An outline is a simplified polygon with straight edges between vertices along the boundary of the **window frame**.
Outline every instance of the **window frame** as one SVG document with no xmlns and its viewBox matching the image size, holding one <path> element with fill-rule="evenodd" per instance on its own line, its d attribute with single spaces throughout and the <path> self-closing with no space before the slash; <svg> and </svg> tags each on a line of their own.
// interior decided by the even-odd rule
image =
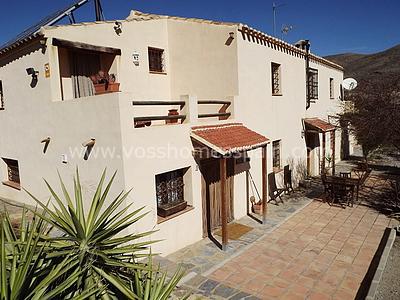
<svg viewBox="0 0 400 300">
<path fill-rule="evenodd" d="M 282 170 L 282 140 L 280 139 L 272 142 L 272 165 L 274 172 L 278 172 Z M 277 157 L 278 156 L 278 163 L 277 161 Z M 278 155 L 275 153 L 278 152 Z"/>
<path fill-rule="evenodd" d="M 2 158 L 2 159 L 5 163 L 7 166 L 7 180 L 6 180 L 2 182 L 3 184 L 16 189 L 20 190 L 21 188 L 21 184 L 19 167 L 19 163 L 17 159 Z"/>
<path fill-rule="evenodd" d="M 319 94 L 319 80 L 318 69 L 312 68 L 308 68 L 307 73 L 307 94 L 308 100 L 318 100 Z"/>
<path fill-rule="evenodd" d="M 165 61 L 165 50 L 160 48 L 152 47 L 148 47 L 148 61 L 149 71 L 150 73 L 159 74 L 166 74 Z M 159 66 L 158 67 L 154 67 L 152 63 L 152 53 L 150 52 L 155 52 L 153 55 L 157 54 L 159 56 L 157 64 L 159 64 Z"/>
<path fill-rule="evenodd" d="M 271 62 L 271 91 L 273 96 L 282 96 L 282 81 L 281 64 L 275 63 L 276 62 Z"/>
<path fill-rule="evenodd" d="M 335 98 L 334 93 L 334 78 L 330 77 L 332 78 L 329 78 L 329 89 L 330 99 L 334 99 Z"/>
<path fill-rule="evenodd" d="M 185 187 L 188 183 L 189 184 L 187 176 L 191 167 L 186 167 L 165 172 L 155 175 L 155 184 L 156 202 L 158 222 L 159 223 L 177 216 L 192 208 L 188 203 L 189 202 L 187 198 L 189 196 Z M 168 210 L 168 205 L 172 205 L 169 207 L 178 207 L 177 210 L 165 216 L 162 215 L 161 210 Z M 167 199 L 162 204 L 165 195 Z M 178 200 L 173 201 L 176 196 Z"/>
</svg>

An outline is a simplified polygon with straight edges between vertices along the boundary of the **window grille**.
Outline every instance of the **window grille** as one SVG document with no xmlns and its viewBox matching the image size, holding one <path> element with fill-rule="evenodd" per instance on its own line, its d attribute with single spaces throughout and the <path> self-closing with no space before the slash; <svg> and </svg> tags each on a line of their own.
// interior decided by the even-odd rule
<svg viewBox="0 0 400 300">
<path fill-rule="evenodd" d="M 164 72 L 164 50 L 162 49 L 152 48 L 148 48 L 149 64 L 149 70 L 152 72 Z"/>
<path fill-rule="evenodd" d="M 281 93 L 281 82 L 280 65 L 275 63 L 271 63 L 271 69 L 272 87 L 272 94 L 275 95 L 280 95 Z"/>
<path fill-rule="evenodd" d="M 314 100 L 318 99 L 318 70 L 310 68 L 309 67 L 307 78 L 307 85 L 308 99 L 310 100 Z"/>
<path fill-rule="evenodd" d="M 158 207 L 168 207 L 169 205 L 184 202 L 184 179 L 183 181 L 184 169 L 180 169 L 169 172 L 157 175 L 156 176 L 156 187 L 157 203 Z"/>
<path fill-rule="evenodd" d="M 281 169 L 281 140 L 277 140 L 279 141 L 275 141 L 272 143 L 273 159 L 273 168 L 280 169 Z"/>
</svg>

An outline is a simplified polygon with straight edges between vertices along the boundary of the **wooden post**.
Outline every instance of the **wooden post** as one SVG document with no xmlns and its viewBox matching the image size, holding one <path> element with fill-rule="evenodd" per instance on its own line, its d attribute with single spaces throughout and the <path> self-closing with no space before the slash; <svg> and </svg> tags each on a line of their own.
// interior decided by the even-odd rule
<svg viewBox="0 0 400 300">
<path fill-rule="evenodd" d="M 222 233 L 222 250 L 224 251 L 226 250 L 226 246 L 228 242 L 227 221 L 227 204 L 226 183 L 226 158 L 222 157 L 220 160 L 220 171 L 221 191 L 220 189 L 221 195 L 221 211 Z"/>
<path fill-rule="evenodd" d="M 322 155 L 321 170 L 321 174 L 324 173 L 325 173 L 325 167 L 326 151 L 326 136 L 325 132 L 323 132 L 322 137 Z"/>
<path fill-rule="evenodd" d="M 263 146 L 262 149 L 262 207 L 263 223 L 265 224 L 267 217 L 267 203 L 268 199 L 267 182 L 267 146 Z"/>
<path fill-rule="evenodd" d="M 331 131 L 331 138 L 330 136 L 331 141 L 331 145 L 332 161 L 332 175 L 335 175 L 335 130 Z"/>
</svg>

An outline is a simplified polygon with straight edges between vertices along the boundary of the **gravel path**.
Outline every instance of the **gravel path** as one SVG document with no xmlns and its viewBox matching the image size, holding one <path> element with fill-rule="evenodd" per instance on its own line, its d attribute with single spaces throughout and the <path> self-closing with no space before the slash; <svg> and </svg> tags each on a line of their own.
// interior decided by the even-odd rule
<svg viewBox="0 0 400 300">
<path fill-rule="evenodd" d="M 375 299 L 380 300 L 389 300 L 393 299 L 397 300 L 400 299 L 400 237 L 398 236 L 395 241 L 392 249 L 391 249 L 390 253 L 381 282 L 380 282 L 378 290 Z"/>
</svg>

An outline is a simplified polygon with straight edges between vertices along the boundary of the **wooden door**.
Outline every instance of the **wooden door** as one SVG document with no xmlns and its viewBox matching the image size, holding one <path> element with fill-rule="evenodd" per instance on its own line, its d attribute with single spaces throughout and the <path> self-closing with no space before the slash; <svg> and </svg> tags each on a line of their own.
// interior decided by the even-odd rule
<svg viewBox="0 0 400 300">
<path fill-rule="evenodd" d="M 220 175 L 220 168 L 219 159 L 213 159 L 205 159 L 200 162 L 200 168 L 202 175 L 202 192 L 203 226 L 203 237 L 207 237 L 211 231 L 215 230 L 221 226 L 221 196 L 220 192 L 221 188 Z M 227 174 L 226 189 L 228 200 L 227 206 L 228 216 L 228 222 L 233 221 L 234 217 L 234 159 L 227 159 Z"/>
</svg>

